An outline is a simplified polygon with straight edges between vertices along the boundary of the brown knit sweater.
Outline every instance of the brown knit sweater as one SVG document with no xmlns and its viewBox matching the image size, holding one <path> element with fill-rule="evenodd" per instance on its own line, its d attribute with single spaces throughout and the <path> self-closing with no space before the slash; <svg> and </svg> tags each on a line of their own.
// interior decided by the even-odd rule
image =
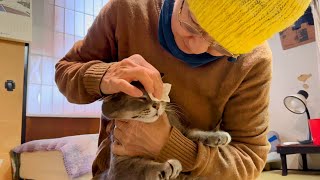
<svg viewBox="0 0 320 180">
<path fill-rule="evenodd" d="M 233 140 L 227 147 L 212 148 L 193 142 L 185 137 L 177 129 L 172 128 L 170 137 L 157 160 L 162 161 L 173 158 L 177 159 L 182 163 L 184 171 L 196 176 L 205 176 L 209 179 L 221 179 L 232 180 L 241 179 L 248 180 L 257 178 L 264 166 L 269 147 L 266 135 L 268 128 L 268 115 L 269 93 L 271 74 L 271 53 L 267 43 L 258 47 L 251 53 L 241 56 L 235 63 L 229 62 L 224 58 L 196 68 L 192 68 L 168 53 L 160 46 L 157 35 L 158 29 L 158 22 L 162 0 L 111 0 L 102 10 L 95 20 L 84 40 L 77 42 L 64 58 L 56 64 L 56 82 L 60 90 L 67 98 L 72 103 L 84 104 L 93 102 L 101 97 L 99 86 L 102 77 L 112 62 L 116 62 L 135 54 L 139 54 L 165 75 L 164 81 L 172 84 L 170 95 L 171 100 L 180 106 L 183 110 L 191 127 L 209 131 L 219 127 L 223 130 L 229 132 Z M 111 128 L 110 121 L 102 120 L 101 124 L 98 156 L 93 166 L 94 173 L 98 173 L 108 168 L 110 139 L 108 138 Z"/>
</svg>

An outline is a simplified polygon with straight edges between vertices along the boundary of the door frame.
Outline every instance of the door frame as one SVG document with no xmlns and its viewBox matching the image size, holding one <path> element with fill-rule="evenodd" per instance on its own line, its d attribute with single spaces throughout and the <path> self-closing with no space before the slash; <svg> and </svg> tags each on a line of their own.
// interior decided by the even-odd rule
<svg viewBox="0 0 320 180">
<path fill-rule="evenodd" d="M 25 143 L 26 137 L 26 109 L 27 97 L 27 93 L 28 75 L 28 69 L 29 55 L 30 47 L 28 43 L 25 43 L 24 61 L 24 71 L 23 94 L 22 112 L 22 119 L 21 140 L 21 144 Z"/>
</svg>

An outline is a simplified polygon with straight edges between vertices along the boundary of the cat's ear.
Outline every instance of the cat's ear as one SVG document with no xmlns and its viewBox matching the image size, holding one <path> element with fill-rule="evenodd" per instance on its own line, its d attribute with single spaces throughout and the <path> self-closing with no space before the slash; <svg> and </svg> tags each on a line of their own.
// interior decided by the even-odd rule
<svg viewBox="0 0 320 180">
<path fill-rule="evenodd" d="M 163 80 L 164 75 L 165 74 L 160 72 L 161 77 Z"/>
<path fill-rule="evenodd" d="M 115 94 L 111 94 L 109 95 L 105 95 L 98 100 L 100 101 L 104 101 L 105 102 L 110 100 L 114 95 Z"/>
</svg>

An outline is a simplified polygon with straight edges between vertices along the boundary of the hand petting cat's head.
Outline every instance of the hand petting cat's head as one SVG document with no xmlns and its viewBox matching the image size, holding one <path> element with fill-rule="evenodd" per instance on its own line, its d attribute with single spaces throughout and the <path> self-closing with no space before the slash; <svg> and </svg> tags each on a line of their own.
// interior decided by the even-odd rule
<svg viewBox="0 0 320 180">
<path fill-rule="evenodd" d="M 165 110 L 166 106 L 166 102 L 159 101 L 153 101 L 143 87 L 141 83 L 137 82 L 131 83 L 138 88 L 143 92 L 143 96 L 139 97 L 133 97 L 121 92 L 114 94 L 108 96 L 103 99 L 102 109 L 102 113 L 106 118 L 111 119 L 134 120 L 150 123 L 156 121 L 159 117 Z"/>
</svg>

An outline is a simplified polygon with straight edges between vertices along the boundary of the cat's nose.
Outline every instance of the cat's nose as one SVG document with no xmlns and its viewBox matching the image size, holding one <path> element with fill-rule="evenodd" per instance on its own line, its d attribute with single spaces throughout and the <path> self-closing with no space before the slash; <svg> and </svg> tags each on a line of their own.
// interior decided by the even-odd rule
<svg viewBox="0 0 320 180">
<path fill-rule="evenodd" d="M 159 103 L 153 103 L 152 107 L 156 109 L 157 111 L 159 109 L 160 105 Z"/>
</svg>

